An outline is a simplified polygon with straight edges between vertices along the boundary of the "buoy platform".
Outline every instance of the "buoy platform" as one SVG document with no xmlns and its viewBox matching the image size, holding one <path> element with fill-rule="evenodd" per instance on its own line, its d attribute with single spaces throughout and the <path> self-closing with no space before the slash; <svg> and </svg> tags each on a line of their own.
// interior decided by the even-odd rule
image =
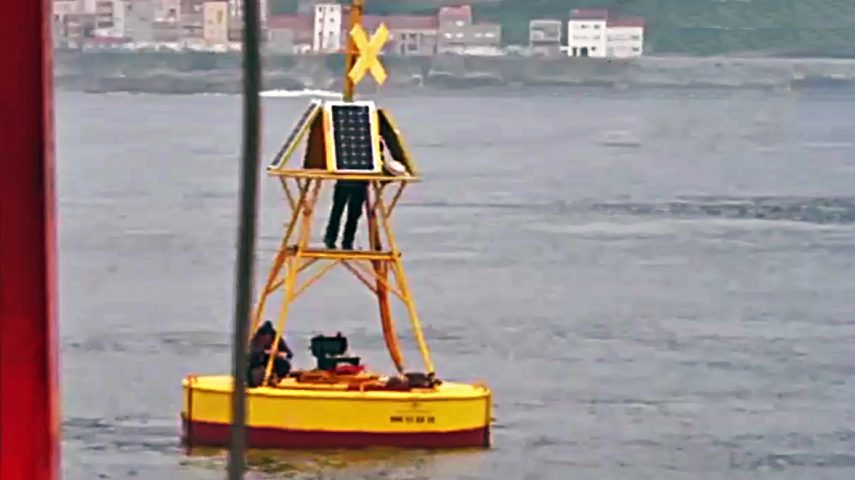
<svg viewBox="0 0 855 480">
<path fill-rule="evenodd" d="M 368 72 L 381 84 L 386 76 L 377 56 L 388 32 L 383 25 L 370 39 L 360 25 L 362 0 L 354 0 L 351 15 L 352 23 L 346 61 L 344 101 L 314 100 L 308 105 L 268 167 L 267 174 L 282 184 L 284 203 L 291 211 L 279 246 L 253 312 L 250 355 L 247 362 L 249 383 L 246 392 L 246 447 L 255 448 L 311 449 L 383 446 L 421 448 L 489 447 L 493 394 L 485 384 L 449 382 L 439 379 L 422 328 L 390 219 L 406 186 L 420 180 L 418 169 L 391 114 L 370 101 L 352 101 L 354 85 Z M 348 270 L 377 300 L 382 334 L 395 371 L 391 376 L 374 373 L 348 352 L 346 337 L 318 335 L 310 340 L 317 365 L 311 369 L 291 369 L 289 348 L 283 340 L 291 304 L 336 266 Z M 184 442 L 189 446 L 227 446 L 230 438 L 233 377 L 188 375 L 183 381 L 182 421 Z M 367 246 L 363 250 L 335 249 L 329 235 L 338 220 L 329 223 L 324 247 L 314 245 L 312 232 L 317 203 L 326 185 L 336 183 L 332 217 L 343 210 L 339 187 L 351 189 L 346 209 L 363 209 Z M 390 302 L 394 297 L 404 305 L 424 369 L 414 372 L 403 359 Z M 276 323 L 265 319 L 266 308 L 275 301 Z M 294 167 L 288 163 L 302 146 L 302 162 Z"/>
</svg>

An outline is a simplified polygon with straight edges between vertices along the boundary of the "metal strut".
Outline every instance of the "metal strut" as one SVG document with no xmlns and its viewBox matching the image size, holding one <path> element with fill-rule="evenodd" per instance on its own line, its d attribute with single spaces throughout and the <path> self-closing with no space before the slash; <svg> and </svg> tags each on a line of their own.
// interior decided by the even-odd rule
<svg viewBox="0 0 855 480">
<path fill-rule="evenodd" d="M 269 296 L 282 288 L 283 296 L 273 346 L 277 348 L 279 338 L 285 332 L 290 305 L 294 300 L 335 267 L 340 265 L 349 271 L 377 297 L 380 311 L 384 337 L 389 354 L 399 373 L 404 373 L 405 365 L 391 313 L 390 293 L 397 297 L 406 308 L 427 374 L 434 375 L 435 371 L 431 355 L 423 335 L 415 306 L 404 271 L 401 252 L 398 248 L 391 225 L 391 206 L 384 200 L 381 182 L 371 182 L 369 186 L 372 198 L 367 204 L 369 224 L 369 238 L 371 249 L 364 251 L 344 251 L 310 247 L 311 227 L 314 208 L 320 195 L 324 179 L 313 179 L 304 185 L 291 216 L 291 221 L 275 258 L 265 286 L 261 291 L 255 313 L 256 325 L 261 324 Z M 270 356 L 266 365 L 264 383 L 269 385 L 272 377 L 274 355 Z"/>
</svg>

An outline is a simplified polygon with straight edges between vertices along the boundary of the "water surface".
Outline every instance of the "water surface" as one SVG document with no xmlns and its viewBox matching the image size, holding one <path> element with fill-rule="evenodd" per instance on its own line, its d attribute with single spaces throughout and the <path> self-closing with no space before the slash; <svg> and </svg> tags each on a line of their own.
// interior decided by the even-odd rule
<svg viewBox="0 0 855 480">
<path fill-rule="evenodd" d="M 253 453 L 251 478 L 618 479 L 855 478 L 855 319 L 855 97 L 744 92 L 620 92 L 573 90 L 505 95 L 391 96 L 382 100 L 399 122 L 427 180 L 408 191 L 395 222 L 421 315 L 440 375 L 449 379 L 488 381 L 496 393 L 494 448 L 488 451 L 446 453 L 377 451 L 318 453 Z M 186 455 L 179 445 L 180 380 L 187 374 L 228 371 L 240 139 L 240 98 L 231 96 L 88 95 L 60 91 L 57 102 L 60 220 L 61 332 L 65 478 L 223 479 L 225 459 L 217 450 Z M 315 333 L 342 330 L 370 365 L 391 372 L 370 294 L 343 271 L 299 301 L 287 333 L 300 365 L 309 365 L 308 340 Z M 257 276 L 265 275 L 285 219 L 284 198 L 275 181 L 264 179 Z M 265 152 L 272 155 L 305 104 L 306 99 L 265 99 Z M 411 364 L 419 366 L 412 338 L 402 324 Z M 631 139 L 638 146 L 607 146 L 614 136 Z"/>
</svg>

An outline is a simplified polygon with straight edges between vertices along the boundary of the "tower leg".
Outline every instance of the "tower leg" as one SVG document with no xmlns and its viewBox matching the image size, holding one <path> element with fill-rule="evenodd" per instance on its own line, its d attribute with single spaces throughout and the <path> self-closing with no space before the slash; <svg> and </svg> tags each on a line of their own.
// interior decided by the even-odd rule
<svg viewBox="0 0 855 480">
<path fill-rule="evenodd" d="M 272 353 L 268 361 L 265 372 L 263 384 L 267 384 L 270 379 L 275 358 L 278 353 L 277 348 L 279 341 L 285 329 L 290 306 L 294 296 L 294 288 L 296 283 L 299 265 L 296 256 L 289 256 L 287 259 L 287 276 L 284 285 L 283 299 L 280 311 L 280 316 L 276 331 L 276 334 L 273 343 Z"/>
<path fill-rule="evenodd" d="M 406 301 L 406 305 L 418 346 L 428 375 L 435 375 L 435 369 L 430 352 L 425 341 L 416 309 L 411 294 L 401 261 L 400 257 L 396 257 L 393 264 L 400 289 Z"/>
<path fill-rule="evenodd" d="M 432 376 L 436 373 L 430 352 L 425 341 L 416 309 L 403 267 L 400 256 L 395 255 L 392 264 L 399 288 L 405 301 L 415 337 L 428 375 Z M 390 223 L 388 211 L 382 196 L 378 194 L 376 200 L 380 218 L 388 241 L 392 252 L 397 253 L 398 249 Z M 379 193 L 380 188 L 376 181 L 375 188 Z"/>
<path fill-rule="evenodd" d="M 386 262 L 378 261 L 373 261 L 372 266 L 377 277 L 376 290 L 381 319 L 381 324 L 386 345 L 391 358 L 398 372 L 403 374 L 405 366 L 389 304 L 388 279 L 388 266 Z M 379 226 L 377 222 L 377 211 L 378 205 L 377 200 L 382 194 L 382 190 L 373 184 L 373 188 L 369 189 L 373 194 L 366 200 L 366 213 L 369 230 L 369 240 L 372 251 L 381 251 L 383 246 L 379 231 Z"/>
<path fill-rule="evenodd" d="M 286 260 L 287 250 L 288 244 L 293 234 L 308 193 L 309 182 L 300 183 L 299 195 L 299 199 L 294 203 L 290 220 L 276 256 L 272 267 L 264 287 L 259 296 L 259 301 L 253 316 L 253 324 L 251 324 L 248 338 L 251 338 L 254 329 L 260 325 L 266 304 L 266 302 Z"/>
</svg>

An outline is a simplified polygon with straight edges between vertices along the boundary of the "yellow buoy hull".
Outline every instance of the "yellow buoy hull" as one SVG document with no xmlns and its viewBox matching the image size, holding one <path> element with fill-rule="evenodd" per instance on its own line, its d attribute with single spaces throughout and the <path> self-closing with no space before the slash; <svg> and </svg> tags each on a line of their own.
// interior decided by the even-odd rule
<svg viewBox="0 0 855 480">
<path fill-rule="evenodd" d="M 323 384 L 304 384 L 287 378 L 279 386 L 254 388 L 247 391 L 247 443 L 250 448 L 347 448 L 373 446 L 387 446 L 417 448 L 447 448 L 486 447 L 490 445 L 491 392 L 486 386 L 457 383 L 443 383 L 433 388 L 402 391 L 386 390 L 360 390 L 345 383 Z M 183 380 L 184 397 L 182 412 L 184 441 L 190 445 L 227 446 L 230 433 L 232 381 L 231 376 L 190 376 Z"/>
</svg>

